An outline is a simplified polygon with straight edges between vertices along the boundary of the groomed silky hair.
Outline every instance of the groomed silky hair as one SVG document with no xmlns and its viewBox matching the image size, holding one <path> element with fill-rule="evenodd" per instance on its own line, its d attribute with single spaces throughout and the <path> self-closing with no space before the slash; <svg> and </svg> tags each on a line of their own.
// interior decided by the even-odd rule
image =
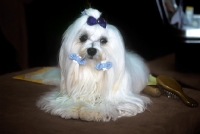
<svg viewBox="0 0 200 134">
<path fill-rule="evenodd" d="M 151 103 L 150 99 L 144 96 L 140 95 L 140 93 L 147 84 L 148 80 L 149 71 L 142 58 L 133 52 L 129 52 L 125 50 L 124 43 L 122 36 L 118 29 L 115 26 L 108 24 L 103 28 L 99 25 L 88 26 L 87 21 L 88 17 L 92 16 L 97 19 L 101 14 L 98 10 L 90 8 L 85 10 L 83 14 L 72 24 L 69 27 L 64 34 L 61 49 L 60 48 L 59 62 L 61 73 L 61 81 L 59 91 L 53 91 L 46 94 L 38 101 L 37 105 L 43 110 L 52 114 L 60 116 L 67 119 L 72 118 L 76 119 L 80 118 L 85 120 L 102 121 L 108 121 L 111 119 L 115 120 L 120 117 L 125 116 L 133 116 L 144 111 L 146 108 L 146 104 Z M 103 60 L 112 61 L 113 67 L 106 71 L 100 71 L 95 69 L 95 60 L 90 60 L 85 66 L 81 66 L 68 58 L 68 54 L 73 53 L 77 53 L 78 55 L 80 45 L 76 45 L 76 41 L 79 39 L 81 31 L 86 31 L 97 36 L 104 35 L 108 38 L 108 43 L 101 47 L 101 52 L 104 58 Z"/>
<path fill-rule="evenodd" d="M 73 50 L 74 45 L 74 41 L 76 40 L 78 34 L 81 30 L 90 31 L 91 33 L 96 32 L 102 33 L 106 32 L 106 33 L 111 35 L 115 35 L 117 37 L 113 37 L 112 41 L 117 43 L 110 44 L 114 46 L 110 46 L 109 50 L 104 50 L 109 52 L 106 53 L 107 57 L 112 57 L 112 61 L 114 65 L 112 69 L 105 73 L 108 73 L 110 77 L 113 76 L 113 78 L 117 78 L 120 74 L 117 72 L 123 72 L 124 70 L 125 63 L 124 58 L 125 57 L 124 52 L 124 45 L 123 39 L 120 33 L 116 27 L 112 25 L 108 24 L 107 25 L 106 29 L 105 29 L 98 25 L 93 26 L 89 26 L 86 22 L 87 22 L 88 16 L 92 16 L 96 18 L 100 18 L 101 14 L 98 10 L 90 8 L 85 10 L 85 13 L 81 14 L 81 16 L 71 25 L 69 27 L 64 34 L 63 38 L 63 42 L 60 51 L 59 63 L 61 70 L 61 89 L 65 90 L 66 88 L 67 83 L 69 84 L 66 80 L 65 76 L 69 76 L 68 72 L 74 70 L 74 72 L 78 72 L 79 66 L 79 65 L 71 63 L 73 62 L 67 58 L 69 53 L 73 53 L 71 52 L 77 53 L 77 50 Z M 116 55 L 114 55 L 110 53 L 110 49 L 115 49 Z M 108 81 L 110 81 L 109 85 L 113 85 L 110 83 L 115 83 L 108 79 Z M 116 47 L 115 44 L 123 44 Z M 71 70 L 67 69 L 71 67 Z M 120 61 L 119 60 L 119 59 L 124 59 Z M 106 86 L 109 87 L 111 86 Z"/>
</svg>

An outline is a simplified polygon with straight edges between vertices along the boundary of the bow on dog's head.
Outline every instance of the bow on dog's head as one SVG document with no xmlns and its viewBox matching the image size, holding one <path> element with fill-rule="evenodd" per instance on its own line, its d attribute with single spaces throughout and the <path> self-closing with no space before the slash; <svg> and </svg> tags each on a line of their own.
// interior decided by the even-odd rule
<svg viewBox="0 0 200 134">
<path fill-rule="evenodd" d="M 89 8 L 84 10 L 79 18 L 68 28 L 63 37 L 63 42 L 60 51 L 59 61 L 61 70 L 63 73 L 63 77 L 67 77 L 72 70 L 77 72 L 78 70 L 79 72 L 89 67 L 90 71 L 97 70 L 108 70 L 107 73 L 114 73 L 112 75 L 119 75 L 119 71 L 124 70 L 125 55 L 124 57 L 124 43 L 122 37 L 120 33 L 116 27 L 107 23 L 101 16 L 101 12 L 93 8 Z M 68 56 L 73 53 L 79 57 L 73 57 L 77 59 L 75 60 L 68 57 Z M 109 65 L 101 62 L 103 61 L 108 61 Z M 76 63 L 71 61 L 79 60 Z M 81 65 L 83 63 L 85 63 L 86 60 L 86 65 Z M 79 61 L 81 64 L 77 64 Z M 109 68 L 111 64 L 112 68 Z M 103 71 L 98 71 L 101 72 Z M 77 74 L 79 73 L 74 73 Z"/>
<path fill-rule="evenodd" d="M 104 19 L 102 18 L 95 19 L 94 17 L 90 16 L 89 15 L 87 22 L 87 24 L 91 26 L 97 24 L 98 24 L 104 28 L 106 28 L 106 23 Z"/>
<path fill-rule="evenodd" d="M 98 24 L 104 28 L 106 28 L 106 21 L 102 18 L 101 17 L 97 19 L 92 16 L 89 16 L 87 20 L 87 24 L 91 26 L 94 25 Z M 85 11 L 82 12 L 83 15 L 87 15 Z"/>
</svg>

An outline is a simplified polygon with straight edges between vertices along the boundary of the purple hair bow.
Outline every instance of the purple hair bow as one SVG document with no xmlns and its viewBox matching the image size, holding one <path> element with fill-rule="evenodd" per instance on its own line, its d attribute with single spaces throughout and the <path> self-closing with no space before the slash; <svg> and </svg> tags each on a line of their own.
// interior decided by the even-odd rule
<svg viewBox="0 0 200 134">
<path fill-rule="evenodd" d="M 104 28 L 106 28 L 106 21 L 102 18 L 101 17 L 97 19 L 91 16 L 89 16 L 87 20 L 87 24 L 91 26 L 97 24 L 98 24 Z"/>
</svg>

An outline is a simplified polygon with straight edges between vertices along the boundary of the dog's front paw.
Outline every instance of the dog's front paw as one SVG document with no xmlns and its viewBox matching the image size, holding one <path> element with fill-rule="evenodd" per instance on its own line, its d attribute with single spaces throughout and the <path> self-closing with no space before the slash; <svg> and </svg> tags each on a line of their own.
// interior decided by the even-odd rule
<svg viewBox="0 0 200 134">
<path fill-rule="evenodd" d="M 106 116 L 104 117 L 102 113 L 96 110 L 92 109 L 81 109 L 80 114 L 79 112 L 80 119 L 88 121 L 107 121 L 106 118 L 107 120 Z"/>
<path fill-rule="evenodd" d="M 72 108 L 60 111 L 59 112 L 58 114 L 63 118 L 68 119 L 79 119 L 79 111 L 78 113 L 79 109 L 80 108 L 74 107 Z"/>
<path fill-rule="evenodd" d="M 125 104 L 127 105 L 119 105 L 118 107 L 119 117 L 123 117 L 124 116 L 128 117 L 135 116 L 135 115 L 144 111 L 144 106 L 135 104 L 127 103 Z"/>
</svg>

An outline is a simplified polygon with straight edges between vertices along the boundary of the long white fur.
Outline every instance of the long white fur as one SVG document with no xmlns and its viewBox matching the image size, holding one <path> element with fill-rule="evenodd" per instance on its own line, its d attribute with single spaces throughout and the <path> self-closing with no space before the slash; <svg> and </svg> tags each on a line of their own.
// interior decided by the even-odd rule
<svg viewBox="0 0 200 134">
<path fill-rule="evenodd" d="M 115 120 L 120 117 L 125 116 L 133 116 L 144 111 L 147 107 L 147 104 L 151 102 L 149 98 L 141 95 L 140 93 L 146 85 L 148 81 L 149 70 L 140 56 L 132 52 L 128 52 L 125 48 L 122 36 L 116 27 L 109 24 L 104 28 L 97 24 L 90 27 L 86 22 L 88 17 L 91 16 L 99 18 L 101 14 L 98 10 L 90 8 L 85 10 L 85 14 L 81 15 L 65 32 L 63 38 L 63 42 L 60 51 L 59 62 L 61 73 L 61 80 L 60 85 L 57 89 L 50 92 L 41 97 L 37 104 L 41 109 L 54 115 L 59 115 L 63 118 L 69 119 L 71 118 L 76 119 L 80 119 L 88 121 L 104 121 Z M 101 71 L 96 70 L 94 66 L 99 62 L 104 60 L 111 61 L 113 65 L 113 67 L 106 71 L 101 70 Z M 68 58 L 68 54 L 75 53 L 87 59 L 87 65 L 82 66 Z M 91 47 L 91 45 L 98 50 L 93 59 L 87 58 L 87 48 Z M 89 39 L 84 43 L 80 43 L 79 37 L 84 33 L 89 33 Z M 106 44 L 100 44 L 99 40 L 102 36 L 106 37 L 108 41 Z"/>
</svg>

